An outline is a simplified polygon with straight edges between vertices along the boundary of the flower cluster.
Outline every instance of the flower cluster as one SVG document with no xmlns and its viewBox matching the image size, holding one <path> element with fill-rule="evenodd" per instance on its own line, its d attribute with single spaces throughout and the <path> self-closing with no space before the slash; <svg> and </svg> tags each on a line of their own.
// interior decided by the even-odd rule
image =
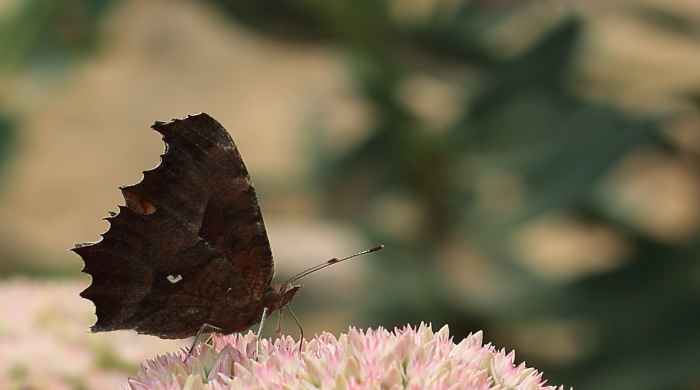
<svg viewBox="0 0 700 390">
<path fill-rule="evenodd" d="M 85 281 L 40 280 L 17 277 L 0 281 L 0 375 L 0 389 L 16 390 L 23 389 L 61 390 L 80 389 L 98 390 L 117 389 L 124 384 L 124 378 L 138 369 L 138 365 L 131 362 L 140 362 L 159 353 L 190 344 L 187 340 L 163 340 L 153 337 L 144 337 L 131 332 L 116 332 L 91 334 L 88 329 L 95 320 L 94 305 L 77 294 L 85 287 Z"/>
<path fill-rule="evenodd" d="M 301 346 L 290 337 L 275 340 L 263 339 L 258 342 L 254 333 L 230 335 L 213 335 L 212 345 L 200 344 L 189 357 L 184 349 L 181 353 L 160 356 L 143 364 L 137 378 L 128 380 L 132 390 L 169 389 L 213 390 L 234 389 L 456 389 L 481 390 L 511 389 L 526 390 L 562 390 L 562 387 L 547 386 L 538 372 L 522 364 L 514 365 L 514 355 L 482 343 L 482 332 L 472 334 L 457 344 L 453 343 L 447 326 L 434 333 L 429 325 L 416 328 L 407 327 L 390 332 L 384 329 L 362 331 L 353 329 L 337 338 L 327 332 L 309 341 L 302 340 Z"/>
</svg>

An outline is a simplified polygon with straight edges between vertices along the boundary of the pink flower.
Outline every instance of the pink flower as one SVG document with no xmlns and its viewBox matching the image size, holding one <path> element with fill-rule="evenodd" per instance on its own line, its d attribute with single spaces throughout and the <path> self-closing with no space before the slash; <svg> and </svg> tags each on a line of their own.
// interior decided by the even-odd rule
<svg viewBox="0 0 700 390">
<path fill-rule="evenodd" d="M 116 332 L 92 334 L 87 330 L 94 321 L 94 306 L 88 301 L 79 297 L 79 292 L 85 288 L 85 280 L 42 280 L 16 277 L 0 281 L 0 366 L 0 389 L 28 389 L 59 390 L 82 389 L 96 390 L 119 389 L 128 373 L 132 373 L 138 368 L 132 362 L 138 362 L 173 348 L 174 342 L 178 347 L 190 344 L 185 340 L 163 340 L 153 337 L 144 337 L 131 332 Z"/>
<path fill-rule="evenodd" d="M 137 377 L 128 380 L 132 390 L 165 389 L 169 390 L 282 389 L 440 389 L 495 390 L 507 389 L 530 390 L 563 390 L 563 387 L 546 386 L 541 374 L 523 364 L 514 365 L 514 352 L 506 353 L 489 345 L 483 345 L 481 332 L 470 335 L 459 343 L 454 345 L 447 326 L 434 333 L 429 325 L 422 324 L 417 328 L 407 327 L 390 332 L 381 328 L 364 332 L 354 328 L 337 338 L 327 332 L 309 341 L 304 340 L 301 347 L 290 337 L 275 340 L 265 339 L 260 340 L 256 357 L 256 339 L 255 334 L 213 335 L 213 346 L 200 344 L 189 357 L 184 350 L 177 354 L 159 356 L 143 365 Z"/>
</svg>

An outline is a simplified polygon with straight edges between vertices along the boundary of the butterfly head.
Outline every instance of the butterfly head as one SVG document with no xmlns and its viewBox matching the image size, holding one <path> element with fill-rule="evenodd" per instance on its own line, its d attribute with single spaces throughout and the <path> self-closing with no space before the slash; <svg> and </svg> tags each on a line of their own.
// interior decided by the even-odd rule
<svg viewBox="0 0 700 390">
<path fill-rule="evenodd" d="M 293 285 L 290 283 L 285 283 L 278 286 L 270 287 L 265 295 L 266 306 L 269 312 L 271 313 L 277 310 L 280 310 L 288 306 L 295 295 L 304 285 Z"/>
</svg>

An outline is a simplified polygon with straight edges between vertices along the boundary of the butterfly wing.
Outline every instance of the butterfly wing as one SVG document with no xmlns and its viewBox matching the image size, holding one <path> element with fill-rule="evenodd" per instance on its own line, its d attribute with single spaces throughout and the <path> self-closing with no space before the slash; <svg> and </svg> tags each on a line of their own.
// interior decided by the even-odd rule
<svg viewBox="0 0 700 390">
<path fill-rule="evenodd" d="M 237 309 L 245 311 L 262 298 L 269 285 L 273 272 L 272 254 L 255 192 L 242 159 L 228 132 L 214 119 L 204 113 L 168 122 L 156 122 L 152 128 L 162 134 L 166 149 L 157 168 L 145 172 L 141 183 L 121 188 L 126 202 L 115 216 L 109 217 L 110 227 L 100 242 L 81 244 L 72 249 L 84 259 L 84 271 L 92 276 L 92 284 L 80 294 L 96 304 L 97 323 L 91 328 L 94 332 L 128 329 L 165 338 L 181 338 L 194 335 L 204 323 L 232 331 L 241 331 L 251 325 L 248 319 L 241 319 L 240 324 L 220 323 L 221 318 Z"/>
</svg>

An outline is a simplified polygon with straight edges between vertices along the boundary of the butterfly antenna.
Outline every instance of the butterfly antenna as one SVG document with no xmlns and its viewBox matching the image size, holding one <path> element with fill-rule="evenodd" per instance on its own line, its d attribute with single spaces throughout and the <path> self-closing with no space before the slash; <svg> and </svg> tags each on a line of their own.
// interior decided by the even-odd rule
<svg viewBox="0 0 700 390">
<path fill-rule="evenodd" d="M 341 259 L 334 258 L 303 271 L 289 279 L 285 284 L 290 284 L 299 279 L 307 275 L 327 267 L 331 265 L 351 259 L 358 256 L 370 253 L 375 252 L 384 248 L 384 245 L 379 245 L 372 248 Z"/>
</svg>

